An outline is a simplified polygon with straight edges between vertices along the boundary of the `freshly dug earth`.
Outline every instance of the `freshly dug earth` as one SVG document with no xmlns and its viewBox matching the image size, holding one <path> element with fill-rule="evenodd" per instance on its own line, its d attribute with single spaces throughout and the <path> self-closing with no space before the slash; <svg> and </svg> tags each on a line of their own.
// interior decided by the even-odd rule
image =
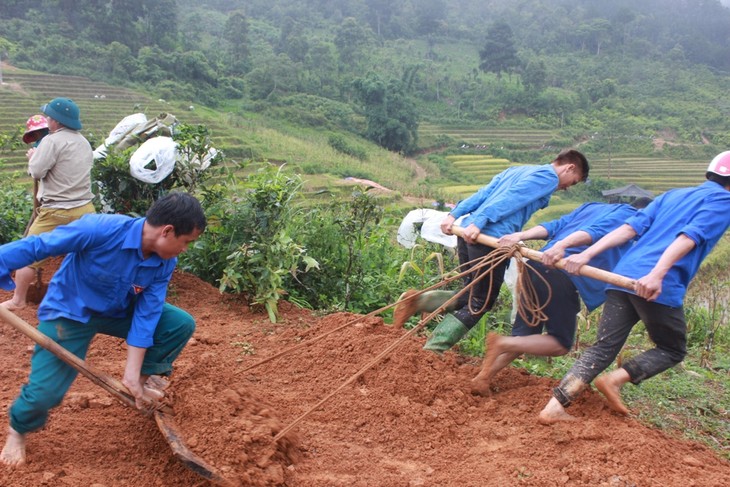
<svg viewBox="0 0 730 487">
<path fill-rule="evenodd" d="M 408 337 L 384 359 L 298 424 L 276 445 L 272 440 L 276 434 L 351 377 L 405 332 L 386 325 L 378 317 L 358 321 L 359 316 L 343 313 L 320 317 L 282 303 L 282 322 L 272 326 L 264 314 L 252 313 L 246 306 L 192 276 L 176 272 L 168 299 L 196 316 L 197 332 L 177 361 L 169 391 L 187 446 L 241 485 L 332 486 L 575 486 L 730 486 L 730 464 L 700 444 L 673 439 L 634 420 L 612 414 L 598 393 L 588 391 L 570 411 L 580 420 L 546 427 L 536 423 L 537 414 L 549 398 L 554 381 L 535 377 L 510 367 L 494 380 L 495 393 L 490 399 L 470 395 L 469 380 L 477 373 L 479 362 L 448 352 L 443 358 L 421 350 L 424 337 Z M 79 376 L 63 404 L 54 411 L 46 428 L 28 436 L 28 464 L 15 470 L 0 466 L 0 486 L 136 486 L 205 486 L 210 484 L 177 462 L 152 420 L 121 405 L 85 378 Z M 28 375 L 31 341 L 4 323 L 0 323 L 0 401 L 5 423 L 9 405 Z M 122 341 L 101 335 L 92 343 L 88 362 L 119 377 L 126 357 Z M 267 357 L 352 321 L 351 326 L 249 371 L 242 370 Z M 37 324 L 35 305 L 17 313 L 31 324 Z"/>
</svg>

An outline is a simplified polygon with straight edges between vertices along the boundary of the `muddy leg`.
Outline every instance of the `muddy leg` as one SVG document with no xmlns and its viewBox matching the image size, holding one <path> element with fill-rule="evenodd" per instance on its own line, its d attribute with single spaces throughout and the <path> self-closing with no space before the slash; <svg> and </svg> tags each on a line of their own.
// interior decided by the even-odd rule
<svg viewBox="0 0 730 487">
<path fill-rule="evenodd" d="M 35 270 L 30 267 L 25 267 L 20 269 L 16 270 L 14 279 L 16 287 L 14 291 L 13 297 L 9 300 L 0 303 L 0 305 L 11 311 L 21 310 L 25 308 L 27 304 L 27 292 L 36 276 Z"/>
<path fill-rule="evenodd" d="M 482 367 L 478 375 L 472 379 L 472 394 L 484 396 L 490 396 L 490 391 L 489 387 L 492 379 L 499 371 L 514 360 L 520 354 L 506 352 L 501 345 L 503 342 L 504 338 L 495 333 L 489 333 L 486 342 L 487 354 L 483 362 Z"/>
</svg>

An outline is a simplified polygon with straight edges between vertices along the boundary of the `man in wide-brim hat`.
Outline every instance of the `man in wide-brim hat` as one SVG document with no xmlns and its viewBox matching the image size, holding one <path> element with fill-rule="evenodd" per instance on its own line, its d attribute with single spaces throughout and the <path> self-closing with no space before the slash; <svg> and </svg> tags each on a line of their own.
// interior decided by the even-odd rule
<svg viewBox="0 0 730 487">
<path fill-rule="evenodd" d="M 40 206 L 28 230 L 27 235 L 37 235 L 74 221 L 85 214 L 95 212 L 92 199 L 90 171 L 93 163 L 93 153 L 89 142 L 78 132 L 82 127 L 79 108 L 73 100 L 59 97 L 42 106 L 41 111 L 45 116 L 50 134 L 43 138 L 43 143 L 29 152 L 29 175 L 39 181 L 37 197 Z M 28 289 L 36 276 L 36 270 L 42 263 L 37 262 L 15 272 L 15 290 L 12 298 L 0 304 L 12 311 L 25 308 Z"/>
</svg>

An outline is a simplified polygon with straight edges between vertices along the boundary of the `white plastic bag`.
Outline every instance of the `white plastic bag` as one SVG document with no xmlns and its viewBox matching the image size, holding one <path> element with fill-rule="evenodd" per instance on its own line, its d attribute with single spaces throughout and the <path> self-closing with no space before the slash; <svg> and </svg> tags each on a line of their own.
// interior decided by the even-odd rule
<svg viewBox="0 0 730 487">
<path fill-rule="evenodd" d="M 440 244 L 450 248 L 455 248 L 457 245 L 457 237 L 454 235 L 447 235 L 442 232 L 440 228 L 441 223 L 448 214 L 448 212 L 424 208 L 410 211 L 403 220 L 398 230 L 397 237 L 397 242 L 407 248 L 413 248 L 416 243 L 418 235 L 416 231 L 415 224 L 421 223 L 420 236 L 427 241 Z M 459 223 L 463 217 L 454 224 Z"/>
<path fill-rule="evenodd" d="M 418 235 L 415 226 L 416 224 L 425 222 L 433 213 L 439 213 L 435 210 L 429 209 L 417 209 L 409 212 L 400 224 L 397 234 L 397 241 L 403 246 L 410 249 L 414 247 L 416 243 Z"/>
<path fill-rule="evenodd" d="M 155 137 L 145 141 L 132 155 L 130 159 L 130 172 L 133 177 L 147 183 L 153 184 L 158 183 L 171 174 L 175 167 L 177 156 L 177 144 L 171 137 Z"/>
<path fill-rule="evenodd" d="M 111 131 L 109 136 L 105 140 L 104 145 L 110 146 L 116 143 L 124 137 L 131 130 L 141 124 L 145 124 L 148 120 L 144 113 L 136 113 L 127 116 L 120 121 Z"/>
</svg>

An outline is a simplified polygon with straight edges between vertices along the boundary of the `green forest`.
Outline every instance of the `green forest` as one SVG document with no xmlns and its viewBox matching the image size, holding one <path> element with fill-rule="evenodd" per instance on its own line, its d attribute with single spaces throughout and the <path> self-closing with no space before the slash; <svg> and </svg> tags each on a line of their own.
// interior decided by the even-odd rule
<svg viewBox="0 0 730 487">
<path fill-rule="evenodd" d="M 500 125 L 560 129 L 560 143 L 590 139 L 594 151 L 638 151 L 646 139 L 662 134 L 672 140 L 669 151 L 710 156 L 729 144 L 727 91 L 730 86 L 730 10 L 717 1 L 649 0 L 642 1 L 558 0 L 231 0 L 210 1 L 166 0 L 5 0 L 0 15 L 0 56 L 15 66 L 55 73 L 79 75 L 147 90 L 163 99 L 183 99 L 233 112 L 253 113 L 294 124 L 346 131 L 361 135 L 388 149 L 407 154 L 440 142 L 429 137 L 419 140 L 419 124 Z"/>
</svg>

